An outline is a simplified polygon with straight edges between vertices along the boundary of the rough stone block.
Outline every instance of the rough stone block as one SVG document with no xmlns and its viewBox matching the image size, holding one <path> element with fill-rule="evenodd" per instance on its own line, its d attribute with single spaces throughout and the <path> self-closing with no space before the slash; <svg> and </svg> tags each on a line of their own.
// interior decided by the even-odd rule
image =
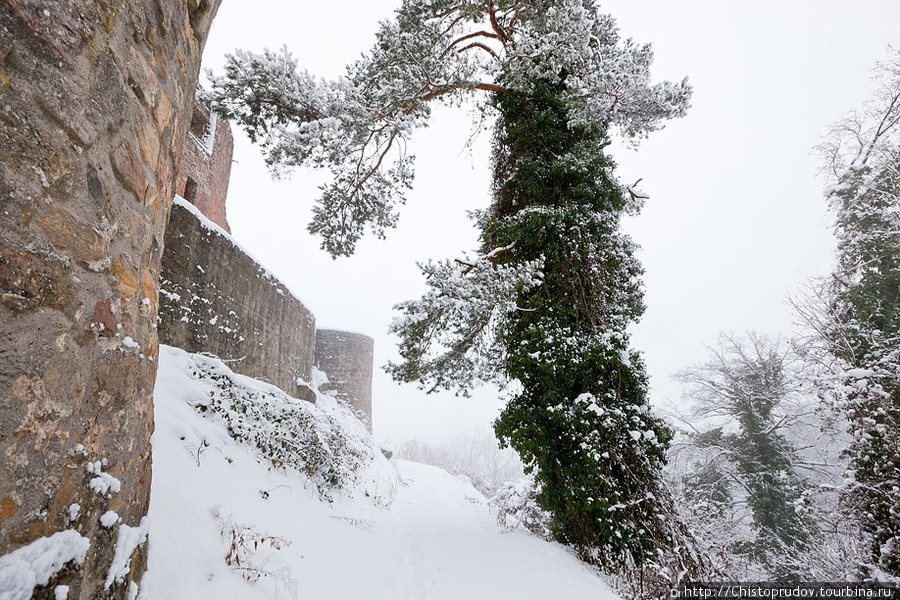
<svg viewBox="0 0 900 600">
<path fill-rule="evenodd" d="M 74 259 L 84 264 L 91 263 L 101 260 L 108 255 L 108 242 L 92 228 L 77 222 L 73 216 L 64 210 L 53 208 L 44 214 L 40 220 L 43 228 L 56 248 L 70 253 Z"/>
<path fill-rule="evenodd" d="M 143 193 L 147 183 L 147 179 L 142 165 L 130 143 L 131 142 L 125 141 L 110 153 L 110 160 L 115 173 L 121 182 L 132 192 L 139 198 L 143 198 Z"/>
<path fill-rule="evenodd" d="M 133 554 L 127 579 L 106 589 L 105 581 L 114 557 L 116 531 L 100 527 L 98 517 L 112 507 L 133 528 L 148 511 L 151 472 L 152 394 L 156 369 L 155 306 L 160 241 L 165 217 L 174 192 L 176 151 L 183 143 L 199 71 L 199 51 L 220 0 L 204 0 L 192 8 L 177 0 L 8 0 L 0 5 L 0 227 L 0 557 L 56 531 L 73 530 L 91 543 L 83 564 L 64 567 L 34 597 L 50 597 L 56 585 L 69 586 L 68 598 L 125 600 L 131 583 L 139 583 L 146 562 L 140 549 Z M 88 463 L 120 479 L 120 490 L 107 496 L 91 491 Z M 72 521 L 67 508 L 74 502 L 81 506 L 81 517 Z M 125 335 L 132 337 L 140 348 L 121 344 Z M 139 294 L 150 303 L 132 301 Z"/>
</svg>

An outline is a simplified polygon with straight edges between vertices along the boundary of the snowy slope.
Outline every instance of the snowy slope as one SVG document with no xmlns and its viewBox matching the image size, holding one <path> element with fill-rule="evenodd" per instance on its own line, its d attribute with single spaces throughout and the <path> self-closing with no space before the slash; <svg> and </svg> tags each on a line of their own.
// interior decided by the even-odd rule
<svg viewBox="0 0 900 600">
<path fill-rule="evenodd" d="M 223 363 L 163 346 L 155 402 L 156 431 L 153 437 L 153 479 L 150 512 L 149 571 L 143 578 L 139 597 L 149 600 L 258 599 L 284 598 L 383 599 L 582 599 L 615 600 L 616 596 L 563 546 L 542 541 L 522 531 L 507 531 L 497 526 L 484 497 L 469 484 L 437 468 L 409 462 L 389 462 L 376 452 L 369 453 L 356 481 L 326 500 L 313 480 L 293 469 L 272 468 L 257 448 L 233 441 L 219 415 L 201 414 L 191 405 L 203 405 L 218 392 L 209 378 L 201 379 L 194 374 L 206 368 L 225 372 Z M 309 414 L 347 427 L 352 442 L 363 428 L 324 395 Z M 279 392 L 265 383 L 229 374 L 236 382 L 272 397 Z"/>
</svg>

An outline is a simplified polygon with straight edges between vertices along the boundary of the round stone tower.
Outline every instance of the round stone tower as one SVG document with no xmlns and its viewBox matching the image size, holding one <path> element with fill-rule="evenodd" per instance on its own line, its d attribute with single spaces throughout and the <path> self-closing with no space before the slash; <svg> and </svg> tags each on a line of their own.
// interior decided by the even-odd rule
<svg viewBox="0 0 900 600">
<path fill-rule="evenodd" d="M 374 338 L 360 334 L 336 330 L 318 329 L 316 335 L 314 365 L 328 376 L 329 383 L 319 387 L 321 391 L 332 392 L 337 399 L 351 407 L 372 431 L 372 384 L 374 353 Z"/>
</svg>

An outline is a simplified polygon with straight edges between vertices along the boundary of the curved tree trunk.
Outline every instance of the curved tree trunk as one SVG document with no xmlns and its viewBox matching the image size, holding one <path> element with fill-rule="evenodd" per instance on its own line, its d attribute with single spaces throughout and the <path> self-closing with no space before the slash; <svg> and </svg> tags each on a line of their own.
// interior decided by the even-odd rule
<svg viewBox="0 0 900 600">
<path fill-rule="evenodd" d="M 32 543 L 62 530 L 74 530 L 91 543 L 82 565 L 72 560 L 35 595 L 52 598 L 55 585 L 69 585 L 69 599 L 126 597 L 130 580 L 138 582 L 145 566 L 144 551 L 133 552 L 127 575 L 115 581 L 124 569 L 110 571 L 122 527 L 138 527 L 147 513 L 151 480 L 150 437 L 153 427 L 152 399 L 158 345 L 156 329 L 159 266 L 165 226 L 174 191 L 175 164 L 189 122 L 203 44 L 220 0 L 0 0 L 0 557 L 26 548 L 34 553 L 42 545 Z M 98 520 L 107 510 L 119 514 L 119 523 L 106 528 Z"/>
</svg>

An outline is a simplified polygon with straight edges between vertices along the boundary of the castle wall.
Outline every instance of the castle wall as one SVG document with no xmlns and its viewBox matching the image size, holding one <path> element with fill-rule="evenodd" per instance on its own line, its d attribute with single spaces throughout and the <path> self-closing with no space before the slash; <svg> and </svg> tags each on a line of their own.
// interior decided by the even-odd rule
<svg viewBox="0 0 900 600">
<path fill-rule="evenodd" d="M 221 358 L 236 372 L 266 381 L 297 397 L 311 400 L 315 397 L 305 385 L 298 386 L 296 379 L 310 380 L 316 334 L 314 316 L 286 287 L 239 247 L 225 232 L 200 215 L 195 207 L 179 198 L 172 208 L 162 262 L 159 333 L 161 342 L 193 352 L 208 352 Z"/>
<path fill-rule="evenodd" d="M 226 216 L 226 200 L 231 168 L 234 142 L 230 127 L 226 120 L 220 119 L 198 102 L 194 102 L 191 118 L 191 125 L 184 144 L 177 171 L 176 194 L 198 207 L 205 216 L 230 234 Z"/>
<path fill-rule="evenodd" d="M 372 431 L 372 385 L 374 354 L 374 338 L 360 334 L 336 330 L 321 329 L 316 331 L 315 346 L 315 367 L 328 375 L 329 383 L 319 388 L 323 391 L 330 392 L 339 400 L 351 406 Z"/>
<path fill-rule="evenodd" d="M 52 598 L 54 585 L 67 585 L 70 600 L 126 598 L 132 582 L 139 582 L 145 567 L 144 551 L 119 548 L 131 556 L 127 576 L 108 578 L 122 526 L 138 528 L 148 509 L 151 472 L 152 393 L 156 374 L 158 281 L 163 234 L 174 192 L 177 159 L 187 133 L 203 44 L 220 0 L 6 0 L 0 6 L 0 422 L 0 555 L 34 551 L 52 540 L 68 539 L 60 554 L 66 564 L 37 595 Z M 101 527 L 99 517 L 107 511 L 117 512 L 121 521 L 110 528 Z M 31 597 L 31 589 L 14 590 L 13 597 Z M 10 585 L 27 585 L 27 578 L 5 579 Z"/>
</svg>

